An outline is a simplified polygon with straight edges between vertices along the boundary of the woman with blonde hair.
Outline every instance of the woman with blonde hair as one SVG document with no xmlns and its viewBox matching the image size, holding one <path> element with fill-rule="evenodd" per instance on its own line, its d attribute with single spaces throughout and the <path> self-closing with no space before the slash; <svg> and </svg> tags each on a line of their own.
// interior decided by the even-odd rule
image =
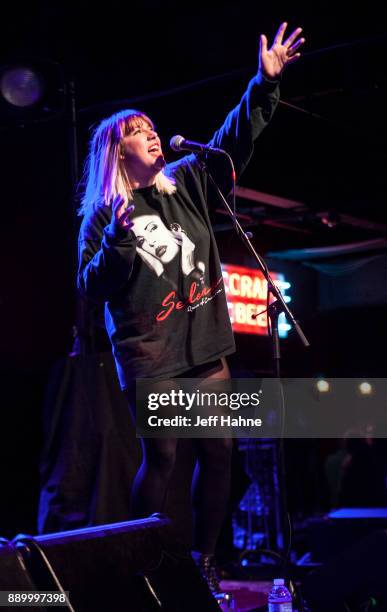
<svg viewBox="0 0 387 612">
<path fill-rule="evenodd" d="M 86 185 L 81 211 L 84 216 L 79 237 L 79 289 L 87 295 L 105 301 L 105 318 L 121 385 L 135 414 L 134 382 L 138 377 L 161 381 L 180 376 L 210 380 L 230 377 L 225 357 L 235 351 L 217 246 L 209 216 L 209 208 L 215 204 L 207 188 L 207 176 L 193 153 L 172 164 L 166 165 L 159 137 L 150 118 L 140 111 L 125 110 L 103 121 L 96 130 L 92 139 L 86 171 Z M 255 140 L 270 120 L 279 99 L 278 82 L 283 69 L 301 56 L 298 50 L 304 41 L 298 28 L 284 40 L 287 24 L 283 23 L 276 34 L 272 47 L 268 48 L 266 36 L 261 36 L 258 73 L 251 80 L 240 102 L 228 115 L 210 141 L 211 146 L 226 150 L 232 156 L 238 178 L 252 155 Z M 198 438 L 193 440 L 198 460 L 193 483 L 194 537 L 192 554 L 213 592 L 218 594 L 219 586 L 213 568 L 213 556 L 229 495 L 232 440 L 228 438 Z M 163 511 L 176 453 L 177 439 L 171 438 L 142 438 L 143 461 L 134 483 L 132 494 L 132 517 L 140 517 Z M 199 288 L 208 299 L 194 300 Z M 225 180 L 214 167 L 213 173 L 220 182 Z"/>
</svg>

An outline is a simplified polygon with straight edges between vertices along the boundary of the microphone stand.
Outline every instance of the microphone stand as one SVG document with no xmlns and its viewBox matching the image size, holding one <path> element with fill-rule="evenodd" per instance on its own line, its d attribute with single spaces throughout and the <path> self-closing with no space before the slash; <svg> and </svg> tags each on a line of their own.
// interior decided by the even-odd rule
<svg viewBox="0 0 387 612">
<path fill-rule="evenodd" d="M 310 345 L 300 326 L 285 301 L 280 291 L 271 278 L 268 268 L 263 258 L 255 249 L 250 240 L 253 235 L 249 232 L 245 232 L 233 212 L 227 200 L 211 174 L 206 163 L 201 154 L 197 154 L 198 163 L 202 170 L 205 171 L 211 183 L 214 187 L 233 223 L 235 229 L 239 237 L 255 260 L 267 282 L 268 298 L 271 294 L 274 299 L 269 305 L 267 310 L 270 323 L 272 346 L 273 372 L 276 379 L 280 382 L 280 343 L 278 329 L 278 320 L 280 313 L 284 312 L 294 328 L 302 344 L 305 348 Z M 282 525 L 282 533 L 277 535 L 277 544 L 281 552 L 285 552 L 283 560 L 283 571 L 287 567 L 291 541 L 290 536 L 287 548 L 284 544 L 285 526 L 289 524 L 289 533 L 291 537 L 291 527 L 288 513 L 287 498 L 285 482 L 285 467 L 283 443 L 283 439 L 281 435 L 279 448 L 277 448 L 278 482 L 275 486 L 279 493 L 280 514 Z M 233 162 L 227 152 L 217 149 L 217 153 L 223 152 Z"/>
<path fill-rule="evenodd" d="M 304 347 L 308 347 L 310 344 L 303 332 L 300 325 L 292 313 L 285 301 L 280 291 L 273 282 L 266 264 L 263 258 L 255 249 L 250 240 L 252 236 L 250 232 L 245 232 L 233 212 L 229 204 L 211 174 L 205 161 L 197 153 L 197 158 L 200 166 L 206 173 L 210 181 L 215 188 L 227 212 L 233 221 L 234 227 L 238 235 L 249 251 L 257 263 L 267 282 L 268 292 L 272 294 L 278 304 L 275 309 L 275 316 L 272 314 L 274 310 L 269 307 L 269 316 L 272 321 L 272 326 L 273 332 L 276 328 L 276 339 L 273 348 L 273 358 L 276 362 L 280 360 L 278 329 L 278 317 L 280 312 L 284 312 L 293 326 L 300 340 Z M 275 372 L 276 376 L 280 375 L 279 362 Z M 274 302 L 269 306 L 273 306 Z"/>
</svg>

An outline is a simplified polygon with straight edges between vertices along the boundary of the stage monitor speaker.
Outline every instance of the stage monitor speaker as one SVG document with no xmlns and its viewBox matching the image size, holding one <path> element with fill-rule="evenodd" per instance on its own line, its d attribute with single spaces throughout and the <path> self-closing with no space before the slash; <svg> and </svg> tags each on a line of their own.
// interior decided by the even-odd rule
<svg viewBox="0 0 387 612">
<path fill-rule="evenodd" d="M 341 508 L 331 512 L 324 517 L 312 519 L 309 523 L 309 542 L 312 561 L 321 563 L 328 562 L 343 551 L 354 544 L 377 530 L 383 530 L 387 529 L 387 508 L 373 508 Z"/>
<path fill-rule="evenodd" d="M 387 584 L 386 580 L 387 566 L 387 530 L 376 530 L 375 532 L 360 540 L 315 571 L 311 572 L 306 578 L 303 585 L 304 596 L 315 612 L 342 612 L 349 609 L 372 609 L 365 603 L 373 601 L 372 611 L 387 610 Z"/>
<path fill-rule="evenodd" d="M 0 592 L 29 591 L 36 591 L 37 588 L 33 581 L 31 576 L 28 571 L 21 552 L 12 545 L 12 543 L 4 539 L 0 539 Z M 15 606 L 5 607 L 2 600 L 1 610 L 15 610 Z M 35 610 L 43 610 L 43 608 L 36 605 Z"/>
<path fill-rule="evenodd" d="M 170 520 L 160 515 L 153 515 L 149 518 L 34 537 L 18 536 L 14 542 L 21 554 L 38 590 L 69 591 L 70 609 L 76 612 L 190 612 L 198 611 L 219 612 L 219 606 L 199 574 L 188 550 L 172 538 Z"/>
</svg>

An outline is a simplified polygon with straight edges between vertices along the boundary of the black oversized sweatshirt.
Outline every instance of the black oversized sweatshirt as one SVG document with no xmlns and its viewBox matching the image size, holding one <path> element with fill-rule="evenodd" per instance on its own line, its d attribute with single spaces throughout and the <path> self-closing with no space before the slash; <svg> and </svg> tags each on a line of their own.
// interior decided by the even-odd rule
<svg viewBox="0 0 387 612">
<path fill-rule="evenodd" d="M 105 322 L 112 345 L 121 387 L 126 388 L 134 378 L 167 378 L 234 352 L 235 346 L 228 311 L 218 251 L 208 212 L 216 195 L 207 189 L 207 175 L 201 168 L 195 155 L 189 155 L 166 167 L 165 172 L 176 181 L 176 192 L 171 195 L 159 193 L 155 186 L 134 190 L 134 230 L 127 231 L 113 223 L 111 207 L 101 204 L 84 217 L 80 230 L 78 287 L 86 296 L 105 301 Z M 269 121 L 278 101 L 278 85 L 258 74 L 249 84 L 240 102 L 227 116 L 223 124 L 210 141 L 212 146 L 224 149 L 232 156 L 238 178 L 252 155 L 254 141 Z M 227 192 L 231 187 L 224 165 L 211 167 L 214 177 Z"/>
</svg>

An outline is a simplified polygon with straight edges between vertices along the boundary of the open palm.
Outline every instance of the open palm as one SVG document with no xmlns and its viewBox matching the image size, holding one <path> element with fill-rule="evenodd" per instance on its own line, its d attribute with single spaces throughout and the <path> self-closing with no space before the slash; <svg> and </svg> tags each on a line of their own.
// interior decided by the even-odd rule
<svg viewBox="0 0 387 612">
<path fill-rule="evenodd" d="M 302 55 L 297 51 L 306 40 L 299 37 L 303 29 L 299 27 L 293 31 L 285 41 L 283 40 L 287 25 L 286 21 L 280 26 L 274 39 L 273 45 L 268 50 L 268 41 L 266 36 L 262 34 L 260 38 L 259 68 L 266 78 L 275 80 L 280 76 L 285 67 L 296 61 Z"/>
</svg>

